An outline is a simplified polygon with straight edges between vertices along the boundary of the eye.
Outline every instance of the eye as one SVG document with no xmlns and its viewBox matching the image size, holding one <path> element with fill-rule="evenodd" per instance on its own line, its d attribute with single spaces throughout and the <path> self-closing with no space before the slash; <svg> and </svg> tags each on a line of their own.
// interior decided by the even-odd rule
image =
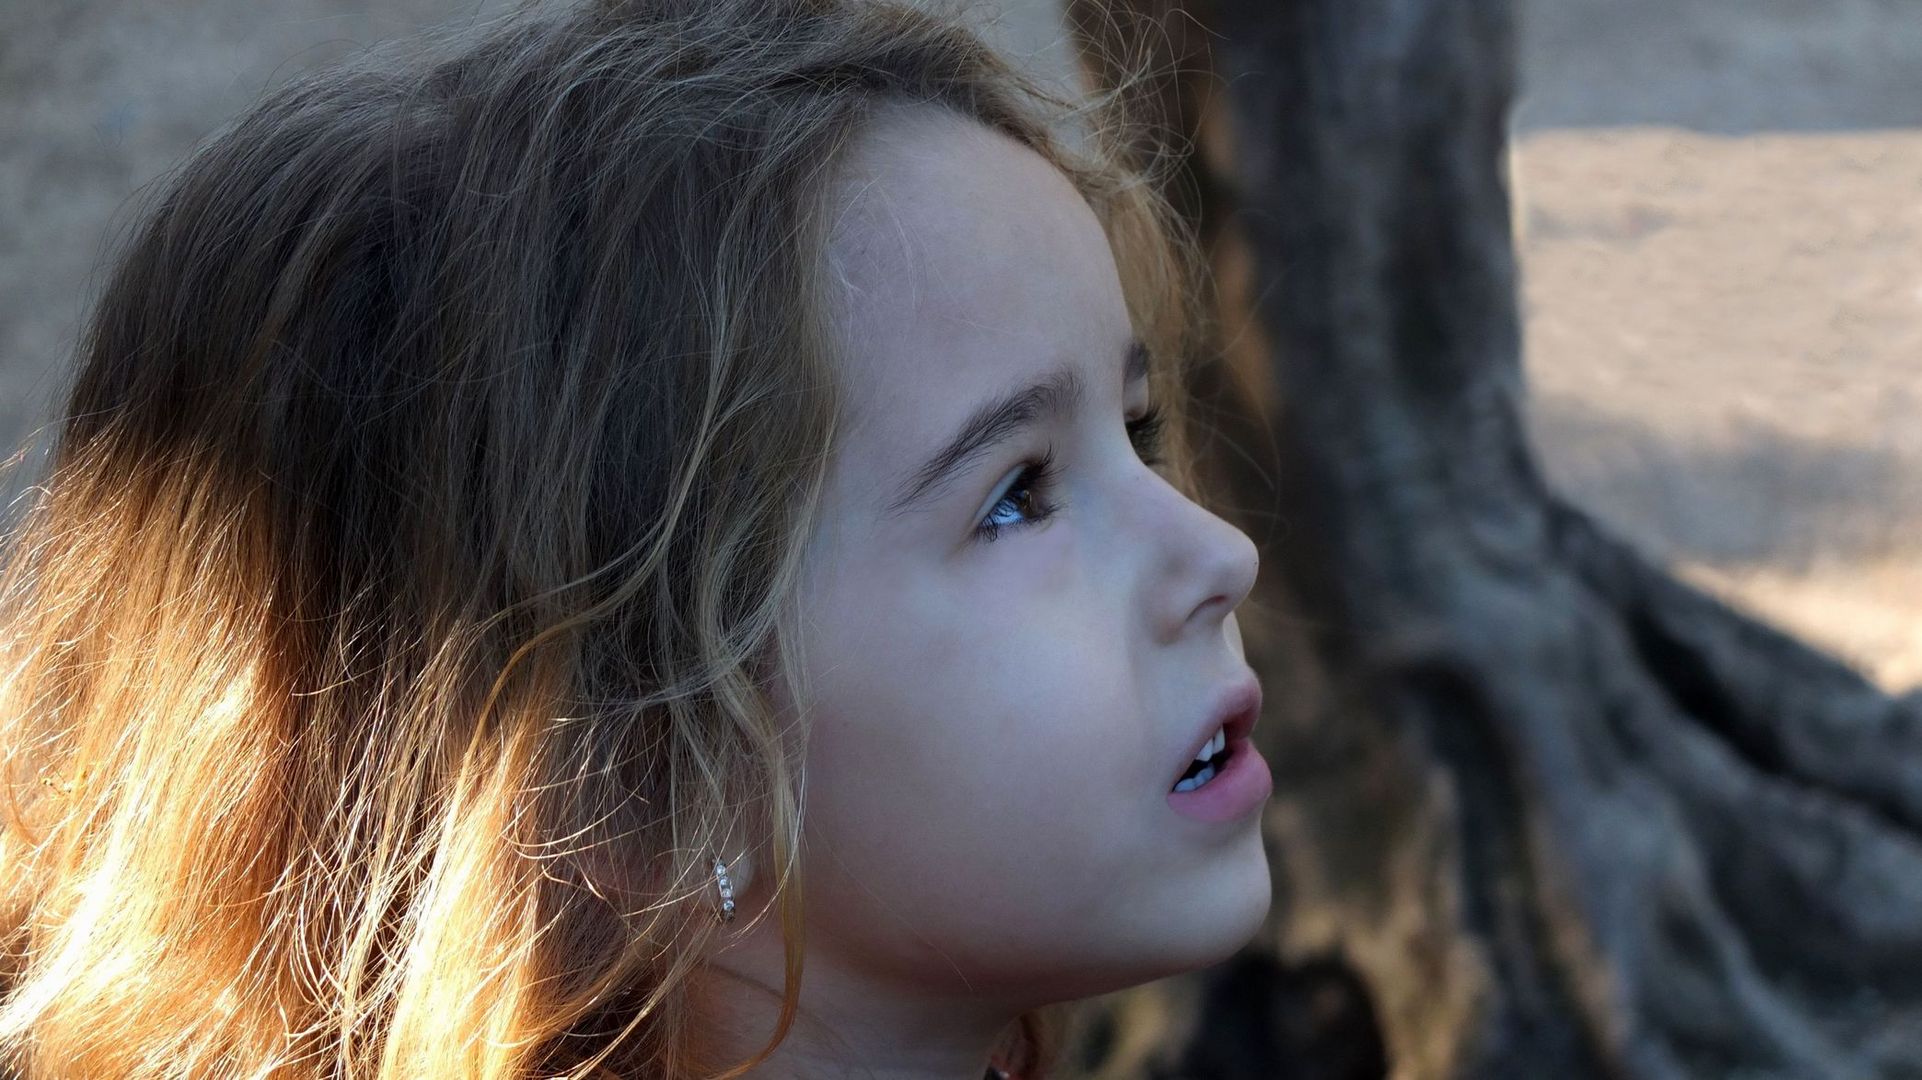
<svg viewBox="0 0 1922 1080">
<path fill-rule="evenodd" d="M 1050 496 L 1059 478 L 1052 450 L 1026 464 L 975 530 L 976 536 L 989 543 L 997 539 L 1003 530 L 1029 527 L 1045 521 L 1060 509 L 1060 499 Z M 1159 407 L 1150 406 L 1138 417 L 1126 421 L 1125 427 L 1134 450 L 1144 463 L 1154 467 L 1163 463 L 1163 428 L 1165 415 Z"/>
<path fill-rule="evenodd" d="M 1003 529 L 1028 527 L 1044 521 L 1059 509 L 1060 503 L 1045 496 L 1054 486 L 1057 479 L 1054 456 L 1051 449 L 1038 459 L 1026 464 L 975 530 L 976 536 L 987 542 L 996 540 Z"/>
<path fill-rule="evenodd" d="M 1140 417 L 1127 421 L 1126 429 L 1136 452 L 1143 462 L 1152 467 L 1163 463 L 1163 450 L 1162 443 L 1164 414 L 1158 406 L 1149 406 Z"/>
</svg>

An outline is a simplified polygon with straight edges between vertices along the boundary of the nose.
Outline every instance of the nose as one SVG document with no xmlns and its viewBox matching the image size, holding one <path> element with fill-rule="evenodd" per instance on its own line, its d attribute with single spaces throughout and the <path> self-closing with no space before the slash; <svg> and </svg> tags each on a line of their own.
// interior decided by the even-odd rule
<svg viewBox="0 0 1922 1080">
<path fill-rule="evenodd" d="M 1162 601 L 1156 605 L 1158 634 L 1165 644 L 1187 635 L 1222 632 L 1222 625 L 1251 592 L 1258 572 L 1259 552 L 1250 536 L 1173 488 L 1163 488 L 1169 499 L 1162 546 L 1165 572 L 1161 575 Z"/>
</svg>

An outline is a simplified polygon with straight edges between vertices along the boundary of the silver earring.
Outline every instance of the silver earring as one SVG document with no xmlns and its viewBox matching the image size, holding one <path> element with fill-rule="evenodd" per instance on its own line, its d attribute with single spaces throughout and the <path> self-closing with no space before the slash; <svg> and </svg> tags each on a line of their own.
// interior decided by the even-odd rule
<svg viewBox="0 0 1922 1080">
<path fill-rule="evenodd" d="M 726 865 L 717 855 L 714 859 L 714 870 L 721 899 L 719 918 L 723 924 L 731 923 L 734 917 L 734 903 L 732 897 L 732 886 L 727 873 Z"/>
</svg>

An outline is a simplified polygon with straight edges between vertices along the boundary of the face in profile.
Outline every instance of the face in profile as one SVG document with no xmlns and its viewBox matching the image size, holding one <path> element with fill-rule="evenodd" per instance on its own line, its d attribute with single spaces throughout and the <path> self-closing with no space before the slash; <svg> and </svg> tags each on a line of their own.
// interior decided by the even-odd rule
<svg viewBox="0 0 1922 1080">
<path fill-rule="evenodd" d="M 978 1002 L 1010 1010 L 1092 995 L 1224 960 L 1256 933 L 1272 898 L 1258 815 L 1269 779 L 1258 755 L 1217 775 L 1212 815 L 1179 811 L 1171 792 L 1199 745 L 1254 687 L 1233 616 L 1255 581 L 1257 552 L 1247 536 L 1183 496 L 1145 459 L 1138 419 L 1153 406 L 1113 257 L 1097 217 L 1064 175 L 1020 143 L 931 105 L 900 105 L 880 114 L 842 165 L 828 259 L 846 405 L 801 594 L 800 662 L 811 683 L 802 870 L 806 889 L 808 1000 L 867 992 Z M 1011 412 L 972 430 L 984 407 L 1027 390 Z"/>
</svg>

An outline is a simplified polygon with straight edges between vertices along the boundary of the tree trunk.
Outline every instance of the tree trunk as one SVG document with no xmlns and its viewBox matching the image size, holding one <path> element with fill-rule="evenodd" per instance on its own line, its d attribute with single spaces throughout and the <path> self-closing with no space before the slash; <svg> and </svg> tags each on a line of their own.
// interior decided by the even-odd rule
<svg viewBox="0 0 1922 1080">
<path fill-rule="evenodd" d="M 1515 26 L 1506 0 L 1216 0 L 1172 14 L 1166 0 L 1068 0 L 1067 14 L 1093 78 L 1112 82 L 1115 56 L 1145 50 L 1189 72 L 1130 90 L 1143 115 L 1193 146 L 1170 197 L 1197 221 L 1216 268 L 1223 355 L 1196 387 L 1220 435 L 1207 460 L 1227 492 L 1226 509 L 1262 546 L 1265 572 L 1246 638 L 1271 702 L 1257 737 L 1277 776 L 1266 824 L 1277 892 L 1269 931 L 1231 964 L 1108 999 L 1080 1042 L 1095 1075 L 1271 1078 L 1922 1077 L 1922 692 L 1893 700 L 1846 666 L 1681 584 L 1546 486 L 1526 443 L 1515 272 L 1505 174 Z"/>
</svg>

